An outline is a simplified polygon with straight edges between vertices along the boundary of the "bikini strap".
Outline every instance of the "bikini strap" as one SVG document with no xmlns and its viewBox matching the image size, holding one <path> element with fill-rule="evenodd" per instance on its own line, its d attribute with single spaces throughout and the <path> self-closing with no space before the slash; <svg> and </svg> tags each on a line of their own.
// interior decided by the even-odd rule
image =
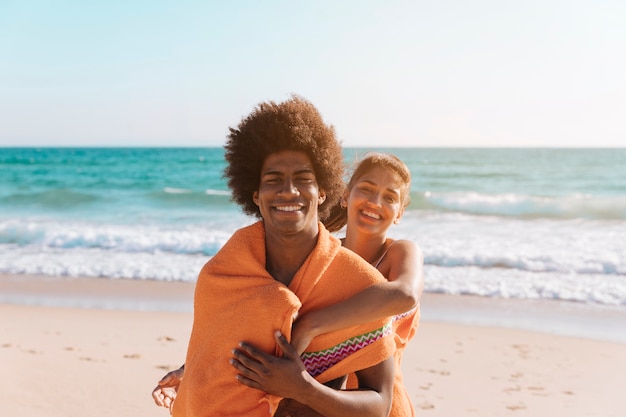
<svg viewBox="0 0 626 417">
<path fill-rule="evenodd" d="M 397 240 L 393 240 L 387 247 L 383 253 L 378 259 L 375 263 L 372 263 L 373 266 L 377 269 L 385 257 L 389 249 L 396 241 Z"/>
</svg>

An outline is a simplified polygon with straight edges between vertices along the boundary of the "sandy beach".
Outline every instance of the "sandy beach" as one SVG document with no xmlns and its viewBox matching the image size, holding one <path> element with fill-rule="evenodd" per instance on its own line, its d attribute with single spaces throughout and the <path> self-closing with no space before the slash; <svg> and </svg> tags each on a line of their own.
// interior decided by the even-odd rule
<svg viewBox="0 0 626 417">
<path fill-rule="evenodd" d="M 0 275 L 0 361 L 3 377 L 0 381 L 0 397 L 4 415 L 32 417 L 168 416 L 168 411 L 153 404 L 150 393 L 157 380 L 168 370 L 178 367 L 184 358 L 192 317 L 190 309 L 193 284 L 100 279 L 69 279 Z M 626 403 L 622 394 L 626 381 L 626 342 L 523 329 L 526 317 L 560 318 L 553 325 L 569 333 L 565 322 L 592 316 L 585 307 L 565 308 L 561 305 L 508 300 L 500 301 L 472 297 L 425 294 L 422 301 L 423 319 L 416 336 L 405 354 L 403 372 L 418 415 L 438 416 L 591 416 L 606 417 L 626 415 Z M 596 310 L 596 322 L 618 327 L 626 320 L 624 309 Z M 481 317 L 499 315 L 515 325 L 511 328 L 481 324 Z"/>
</svg>

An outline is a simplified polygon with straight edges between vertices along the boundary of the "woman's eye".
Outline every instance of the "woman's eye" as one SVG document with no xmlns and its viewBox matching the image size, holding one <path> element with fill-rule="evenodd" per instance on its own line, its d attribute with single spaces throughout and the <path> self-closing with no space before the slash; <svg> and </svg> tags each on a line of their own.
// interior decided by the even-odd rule
<svg viewBox="0 0 626 417">
<path fill-rule="evenodd" d="M 387 199 L 388 198 L 390 202 L 395 203 L 399 203 L 400 201 L 400 195 L 395 193 L 391 193 L 387 195 Z"/>
</svg>

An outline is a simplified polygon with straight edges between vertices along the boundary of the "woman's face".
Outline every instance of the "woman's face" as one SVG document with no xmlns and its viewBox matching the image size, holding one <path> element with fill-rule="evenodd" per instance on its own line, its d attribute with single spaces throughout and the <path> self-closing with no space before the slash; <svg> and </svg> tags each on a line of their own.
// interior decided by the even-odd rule
<svg viewBox="0 0 626 417">
<path fill-rule="evenodd" d="M 359 178 L 344 197 L 347 201 L 348 227 L 356 227 L 369 233 L 385 233 L 392 224 L 398 222 L 404 211 L 402 204 L 404 185 L 398 175 L 391 170 L 376 166 Z"/>
</svg>

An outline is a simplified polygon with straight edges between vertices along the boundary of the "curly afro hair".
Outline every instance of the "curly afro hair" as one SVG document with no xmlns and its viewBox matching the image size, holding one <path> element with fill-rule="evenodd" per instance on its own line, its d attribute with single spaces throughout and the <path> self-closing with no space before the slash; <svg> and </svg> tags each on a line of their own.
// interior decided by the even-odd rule
<svg viewBox="0 0 626 417">
<path fill-rule="evenodd" d="M 234 128 L 230 128 L 225 147 L 225 158 L 228 163 L 223 175 L 232 193 L 231 199 L 242 207 L 244 213 L 261 218 L 260 210 L 253 200 L 253 193 L 259 189 L 261 172 L 264 161 L 269 155 L 287 150 L 304 152 L 311 160 L 319 188 L 326 193 L 326 199 L 319 207 L 319 216 L 322 221 L 328 216 L 330 208 L 338 202 L 344 188 L 343 180 L 344 164 L 341 146 L 336 138 L 333 126 L 325 124 L 317 109 L 308 101 L 298 96 L 293 96 L 280 104 L 272 101 L 261 103 Z"/>
</svg>

